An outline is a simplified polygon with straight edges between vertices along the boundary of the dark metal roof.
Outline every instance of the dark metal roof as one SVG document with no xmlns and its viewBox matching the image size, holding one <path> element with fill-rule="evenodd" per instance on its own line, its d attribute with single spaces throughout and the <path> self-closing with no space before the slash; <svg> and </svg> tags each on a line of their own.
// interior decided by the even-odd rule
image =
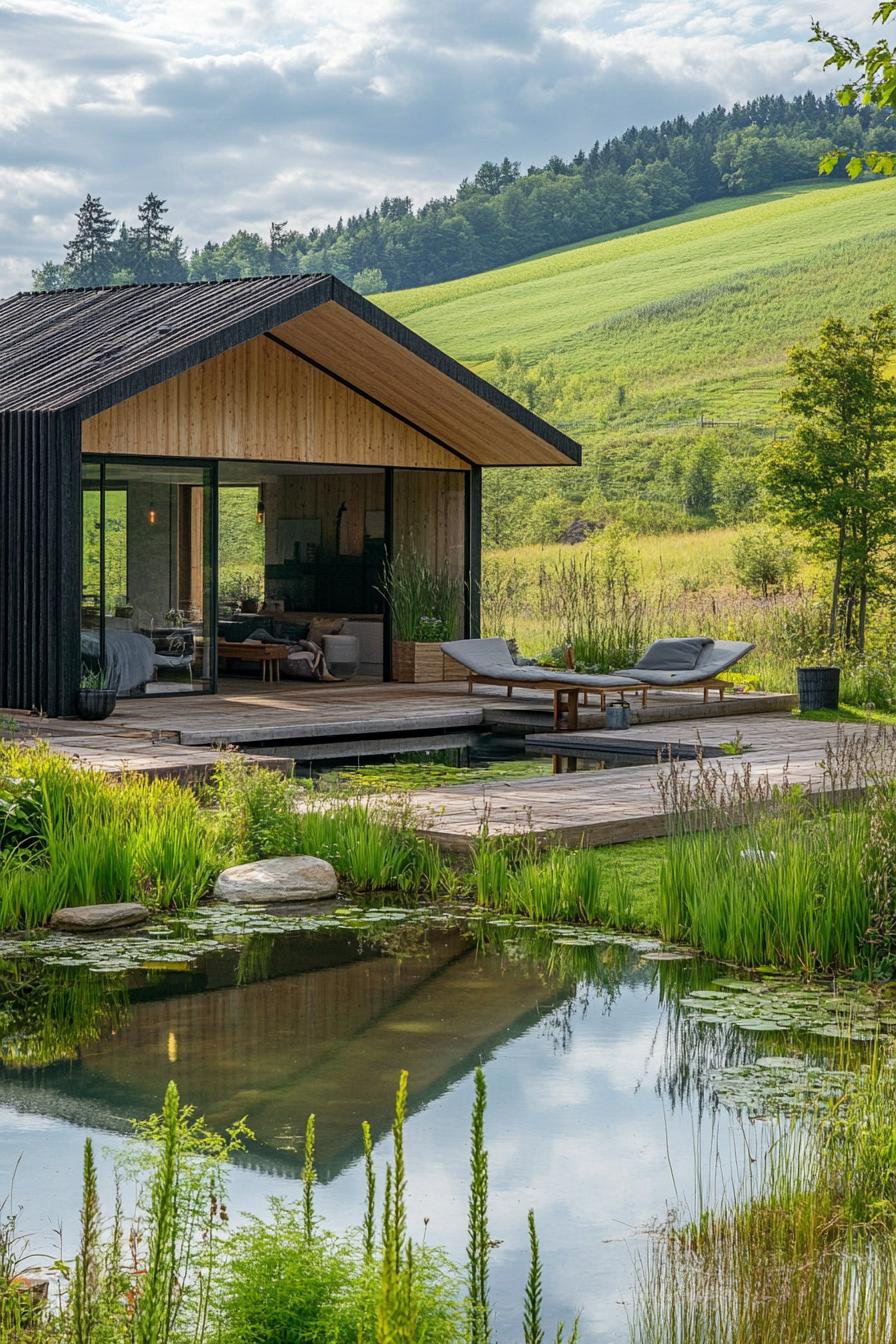
<svg viewBox="0 0 896 1344">
<path fill-rule="evenodd" d="M 329 301 L 339 303 L 440 372 L 521 424 L 574 462 L 581 461 L 579 445 L 330 275 L 282 275 L 218 281 L 128 285 L 102 288 L 20 293 L 0 303 L 0 411 L 73 410 L 89 416 Z"/>
<path fill-rule="evenodd" d="M 271 311 L 286 307 L 290 317 L 303 310 L 309 291 L 327 286 L 328 277 L 293 275 L 212 282 L 126 285 L 115 287 L 20 293 L 0 304 L 0 410 L 60 409 L 75 405 L 129 377 L 144 375 L 143 386 L 159 379 L 144 377 L 159 364 L 176 363 L 175 373 L 267 329 Z M 211 343 L 214 347 L 207 355 L 202 348 Z M 237 340 L 223 339 L 236 330 Z M 245 326 L 256 328 L 240 335 Z"/>
</svg>

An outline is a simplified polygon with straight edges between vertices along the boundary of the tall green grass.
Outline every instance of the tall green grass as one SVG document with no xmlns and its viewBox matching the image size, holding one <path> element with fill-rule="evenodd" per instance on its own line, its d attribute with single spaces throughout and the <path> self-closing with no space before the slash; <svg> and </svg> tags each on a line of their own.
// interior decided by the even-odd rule
<svg viewBox="0 0 896 1344">
<path fill-rule="evenodd" d="M 870 1344 L 890 1344 L 896 1333 L 896 1150 L 893 1117 L 896 1106 L 896 1071 L 893 1058 L 879 1045 L 868 1068 L 857 1074 L 843 1096 L 775 1134 L 765 1153 L 755 1156 L 740 1188 L 721 1192 L 715 1202 L 700 1193 L 692 1217 L 673 1215 L 657 1235 L 642 1264 L 630 1334 L 631 1344 Z"/>
<path fill-rule="evenodd" d="M 119 779 L 84 768 L 43 748 L 1 744 L 0 753 L 0 849 L 0 928 L 15 928 L 43 923 L 61 906 L 133 899 L 160 909 L 191 907 L 208 889 L 221 864 L 219 848 L 194 794 L 171 781 L 151 780 L 142 775 L 126 773 Z"/>
<path fill-rule="evenodd" d="M 659 881 L 658 926 L 663 938 L 690 942 L 715 957 L 745 965 L 783 967 L 807 973 L 826 970 L 889 970 L 896 947 L 896 916 L 892 901 L 896 832 L 896 795 L 891 781 L 896 770 L 896 739 L 890 730 L 878 729 L 853 738 L 835 737 L 821 766 L 825 791 L 810 797 L 786 781 L 773 788 L 764 774 L 752 774 L 748 757 L 738 770 L 727 770 L 718 762 L 700 762 L 695 773 L 674 765 L 658 780 L 671 831 Z"/>
<path fill-rule="evenodd" d="M 601 850 L 553 848 L 540 852 L 524 837 L 505 839 L 486 835 L 480 837 L 473 851 L 471 873 L 473 891 L 479 904 L 509 914 L 539 921 L 559 921 L 607 925 L 618 929 L 628 927 L 632 913 L 631 893 L 625 879 Z"/>
</svg>

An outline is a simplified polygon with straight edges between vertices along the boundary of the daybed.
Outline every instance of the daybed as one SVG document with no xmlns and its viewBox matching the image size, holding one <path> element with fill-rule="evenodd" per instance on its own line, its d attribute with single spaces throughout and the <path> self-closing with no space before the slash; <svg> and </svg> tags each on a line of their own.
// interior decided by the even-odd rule
<svg viewBox="0 0 896 1344">
<path fill-rule="evenodd" d="M 608 694 L 618 692 L 622 700 L 628 692 L 638 692 L 645 706 L 649 689 L 671 689 L 679 687 L 702 689 L 705 703 L 710 689 L 717 689 L 722 700 L 729 683 L 719 680 L 719 674 L 734 664 L 753 648 L 753 644 L 697 638 L 655 640 L 635 666 L 609 675 L 586 674 L 515 663 L 506 639 L 493 638 L 450 641 L 441 645 L 443 652 L 466 669 L 469 693 L 475 684 L 505 685 L 509 697 L 516 687 L 549 690 L 553 694 L 555 728 L 559 727 L 565 711 L 566 726 L 571 729 L 577 727 L 579 695 L 597 694 L 603 712 Z"/>
<path fill-rule="evenodd" d="M 443 642 L 441 650 L 467 670 L 468 691 L 472 694 L 473 684 L 492 684 L 505 686 L 509 696 L 515 687 L 548 690 L 553 694 L 554 728 L 559 728 L 564 717 L 570 730 L 577 727 L 578 697 L 583 691 L 597 693 L 603 710 L 607 693 L 638 689 L 638 683 L 630 678 L 616 675 L 591 675 L 534 666 L 520 666 L 514 660 L 506 640 L 499 638 L 486 638 Z"/>
<path fill-rule="evenodd" d="M 634 679 L 647 688 L 668 689 L 687 687 L 703 690 L 703 701 L 707 702 L 710 689 L 717 689 L 721 701 L 730 684 L 719 680 L 720 674 L 735 664 L 755 647 L 752 643 L 716 640 L 706 637 L 658 639 L 650 645 L 642 657 L 632 668 L 619 670 L 615 675 Z"/>
</svg>

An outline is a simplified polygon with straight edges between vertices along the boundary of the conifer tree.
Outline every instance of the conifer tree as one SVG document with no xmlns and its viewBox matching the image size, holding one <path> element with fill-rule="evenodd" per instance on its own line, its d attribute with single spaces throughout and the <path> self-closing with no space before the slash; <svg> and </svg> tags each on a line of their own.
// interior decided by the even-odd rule
<svg viewBox="0 0 896 1344">
<path fill-rule="evenodd" d="M 95 197 L 88 193 L 77 214 L 75 235 L 65 247 L 65 263 L 68 269 L 71 284 L 78 287 L 98 286 L 110 283 L 116 267 L 113 243 L 117 222 L 104 207 L 99 197 Z"/>
</svg>

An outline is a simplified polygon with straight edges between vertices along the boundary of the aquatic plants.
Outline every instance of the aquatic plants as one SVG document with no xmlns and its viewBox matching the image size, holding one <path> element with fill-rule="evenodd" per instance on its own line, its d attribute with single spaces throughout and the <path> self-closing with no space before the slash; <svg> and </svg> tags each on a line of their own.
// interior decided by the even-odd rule
<svg viewBox="0 0 896 1344">
<path fill-rule="evenodd" d="M 722 959 L 746 965 L 777 966 L 806 973 L 829 969 L 847 970 L 880 968 L 895 946 L 896 924 L 891 888 L 896 830 L 896 804 L 892 783 L 896 739 L 885 729 L 851 738 L 836 738 L 820 764 L 824 790 L 811 796 L 789 782 L 786 771 L 779 785 L 772 785 L 765 774 L 752 772 L 748 761 L 732 772 L 719 761 L 700 761 L 695 772 L 685 772 L 674 761 L 657 782 L 669 823 L 670 839 L 660 874 L 658 928 L 664 939 L 687 941 Z"/>
<path fill-rule="evenodd" d="M 0 811 L 4 819 L 0 839 L 0 928 L 30 927 L 45 922 L 60 906 L 137 898 L 159 909 L 191 907 L 208 889 L 221 864 L 215 839 L 204 819 L 195 795 L 174 782 L 126 773 L 118 779 L 90 770 L 42 747 L 4 743 L 0 745 Z"/>
<path fill-rule="evenodd" d="M 795 1344 L 889 1344 L 896 1327 L 896 1241 L 893 1237 L 896 1185 L 896 1156 L 892 1119 L 896 1098 L 896 1076 L 891 1055 L 880 1048 L 868 1068 L 855 1075 L 833 1102 L 820 1102 L 804 1123 L 796 1122 L 781 1130 L 764 1155 L 754 1158 L 742 1189 L 726 1192 L 713 1207 L 700 1198 L 692 1217 L 671 1216 L 643 1260 L 630 1333 L 632 1344 L 773 1344 L 785 1339 Z"/>
<path fill-rule="evenodd" d="M 378 1235 L 373 1153 L 369 1126 L 364 1127 L 366 1191 L 363 1227 L 338 1237 L 315 1215 L 314 1117 L 306 1125 L 301 1197 L 294 1204 L 273 1200 L 267 1218 L 253 1216 L 233 1231 L 226 1230 L 225 1165 L 251 1135 L 242 1121 L 218 1136 L 181 1103 L 175 1084 L 169 1083 L 161 1113 L 134 1127 L 139 1145 L 126 1161 L 124 1170 L 143 1179 L 138 1200 L 145 1223 L 130 1229 L 130 1266 L 122 1266 L 121 1215 L 117 1208 L 110 1236 L 104 1231 L 91 1144 L 85 1146 L 81 1241 L 70 1275 L 71 1288 L 55 1313 L 48 1312 L 29 1322 L 28 1344 L 216 1344 L 417 1344 L 488 1344 L 495 1338 L 488 1305 L 488 1262 L 494 1246 L 488 1235 L 485 1141 L 486 1084 L 481 1068 L 476 1073 L 471 1141 L 470 1256 L 466 1295 L 459 1272 L 440 1249 L 415 1241 L 409 1232 L 404 1137 L 407 1102 L 407 1073 L 400 1074 L 392 1128 L 392 1159 L 386 1166 Z M 539 1261 L 536 1248 L 525 1312 L 532 1341 L 542 1337 Z M 0 1303 L 8 1280 L 1 1278 Z"/>
<path fill-rule="evenodd" d="M 587 924 L 605 924 L 617 928 L 627 927 L 631 919 L 631 897 L 627 882 L 620 870 L 607 861 L 606 854 L 602 850 L 552 848 L 540 852 L 527 836 L 502 837 L 490 835 L 485 828 L 474 846 L 471 873 L 473 890 L 479 903 L 488 908 L 541 921 L 580 921 Z"/>
</svg>

